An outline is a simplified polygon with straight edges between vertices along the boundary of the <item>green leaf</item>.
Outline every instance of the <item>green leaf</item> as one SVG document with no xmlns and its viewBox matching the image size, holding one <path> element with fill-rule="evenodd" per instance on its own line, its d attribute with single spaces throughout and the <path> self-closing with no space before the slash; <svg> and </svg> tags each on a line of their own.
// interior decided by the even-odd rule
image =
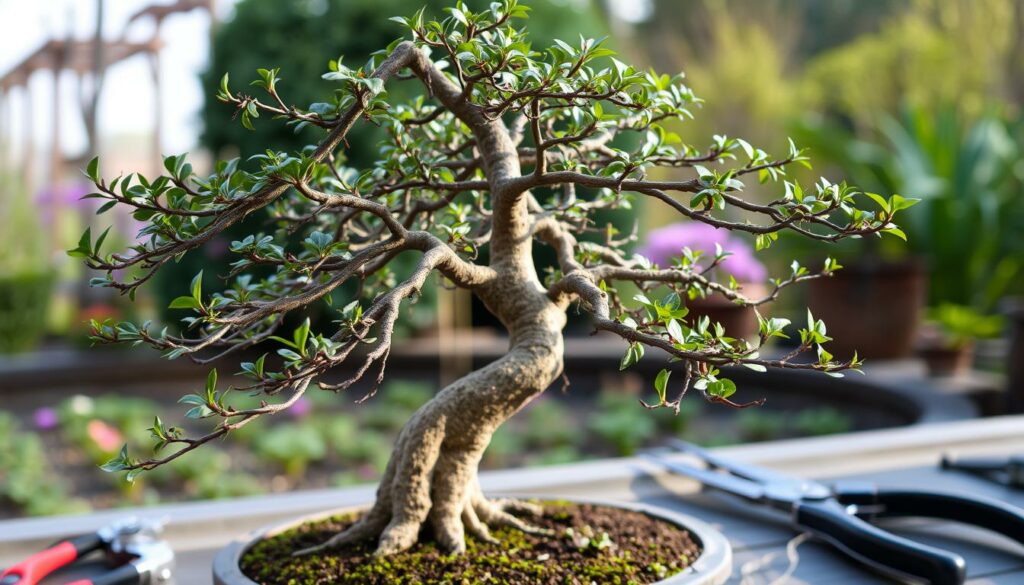
<svg viewBox="0 0 1024 585">
<path fill-rule="evenodd" d="M 87 227 L 80 239 L 76 248 L 67 251 L 67 254 L 72 257 L 89 257 L 92 251 L 91 238 L 91 227 Z"/>
<path fill-rule="evenodd" d="M 886 199 L 879 195 L 874 193 L 865 193 L 866 196 L 870 198 L 877 203 L 882 210 L 888 215 L 891 211 L 890 204 Z"/>
<path fill-rule="evenodd" d="M 904 241 L 907 241 L 907 237 L 905 233 L 899 228 L 892 224 L 889 224 L 893 227 L 888 227 L 882 230 L 885 233 L 890 234 Z"/>
<path fill-rule="evenodd" d="M 667 386 L 671 373 L 668 369 L 662 369 L 657 376 L 655 382 L 655 389 L 662 403 L 666 402 L 666 394 Z"/>
<path fill-rule="evenodd" d="M 180 296 L 171 301 L 171 302 L 168 306 L 169 309 L 194 309 L 198 307 L 198 305 L 193 297 L 185 296 Z"/>
<path fill-rule="evenodd" d="M 201 270 L 193 279 L 191 283 L 191 291 L 192 297 L 196 302 L 198 306 L 202 307 L 202 285 L 203 271 Z"/>
<path fill-rule="evenodd" d="M 310 330 L 310 319 L 307 317 L 303 323 L 294 331 L 293 336 L 295 347 L 301 355 L 306 356 L 306 348 Z"/>
<path fill-rule="evenodd" d="M 644 346 L 635 342 L 631 343 L 620 363 L 620 371 L 627 369 L 642 359 L 644 352 Z"/>
<path fill-rule="evenodd" d="M 677 320 L 673 319 L 668 322 L 667 330 L 670 336 L 674 341 L 681 342 L 684 340 L 684 336 L 682 328 L 680 324 Z"/>
<path fill-rule="evenodd" d="M 200 405 L 192 408 L 188 410 L 185 414 L 186 418 L 193 419 L 199 419 L 208 417 L 212 415 L 214 412 L 204 405 Z"/>
<path fill-rule="evenodd" d="M 721 379 L 708 383 L 706 390 L 708 394 L 714 396 L 722 398 L 728 398 L 736 392 L 736 387 L 735 383 L 727 379 Z"/>
<path fill-rule="evenodd" d="M 889 199 L 889 205 L 893 213 L 902 210 L 907 209 L 915 205 L 922 200 L 918 198 L 905 198 L 897 194 L 893 194 Z"/>
<path fill-rule="evenodd" d="M 98 156 L 91 159 L 86 168 L 86 175 L 95 183 L 99 183 L 99 170 L 98 166 L 99 162 L 99 158 Z"/>
<path fill-rule="evenodd" d="M 117 472 L 125 469 L 130 465 L 128 454 L 128 445 L 124 443 L 118 455 L 114 458 L 100 466 L 103 471 L 110 472 Z"/>
<path fill-rule="evenodd" d="M 210 398 L 215 390 L 217 385 L 218 376 L 217 369 L 215 368 L 209 372 L 206 383 L 205 388 L 207 395 L 207 401 L 212 402 Z"/>
</svg>

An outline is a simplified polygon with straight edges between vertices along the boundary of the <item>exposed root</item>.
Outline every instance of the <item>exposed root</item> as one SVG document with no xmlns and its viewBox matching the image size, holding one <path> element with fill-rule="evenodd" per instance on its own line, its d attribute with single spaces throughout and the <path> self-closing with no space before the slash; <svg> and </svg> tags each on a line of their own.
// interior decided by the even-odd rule
<svg viewBox="0 0 1024 585">
<path fill-rule="evenodd" d="M 491 530 L 500 527 L 509 527 L 529 534 L 551 536 L 553 531 L 535 526 L 513 514 L 521 514 L 539 518 L 544 509 L 538 504 L 512 499 L 487 500 L 474 486 L 471 495 L 463 500 L 463 505 L 453 515 L 447 507 L 439 507 L 437 512 L 431 511 L 428 522 L 416 524 L 407 519 L 397 522 L 389 516 L 381 513 L 381 507 L 377 505 L 356 523 L 321 544 L 294 552 L 293 557 L 320 553 L 346 545 L 375 538 L 379 539 L 375 555 L 389 555 L 405 551 L 416 543 L 423 524 L 429 524 L 433 529 L 438 546 L 448 554 L 461 554 L 466 550 L 465 535 L 483 542 L 497 544 L 498 540 L 492 536 Z"/>
<path fill-rule="evenodd" d="M 537 505 L 510 499 L 487 500 L 481 492 L 477 478 L 478 465 L 495 429 L 548 386 L 562 371 L 562 341 L 560 332 L 564 322 L 564 313 L 541 296 L 535 298 L 528 295 L 515 296 L 514 301 L 525 304 L 516 315 L 537 315 L 520 324 L 510 323 L 510 330 L 517 330 L 516 341 L 504 357 L 450 384 L 414 413 L 399 435 L 377 492 L 377 499 L 372 509 L 354 525 L 319 545 L 299 551 L 295 555 L 316 553 L 372 538 L 377 538 L 376 555 L 391 555 L 407 550 L 415 544 L 424 530 L 432 532 L 439 549 L 457 555 L 466 551 L 466 535 L 485 542 L 496 542 L 491 533 L 494 528 L 505 527 L 536 535 L 553 535 L 551 531 L 533 525 L 522 518 L 540 516 L 543 510 Z"/>
<path fill-rule="evenodd" d="M 327 550 L 337 548 L 346 545 L 378 537 L 383 529 L 383 524 L 376 522 L 369 518 L 369 513 L 347 529 L 337 534 L 322 544 L 295 551 L 291 554 L 294 556 L 301 556 L 323 552 Z"/>
</svg>

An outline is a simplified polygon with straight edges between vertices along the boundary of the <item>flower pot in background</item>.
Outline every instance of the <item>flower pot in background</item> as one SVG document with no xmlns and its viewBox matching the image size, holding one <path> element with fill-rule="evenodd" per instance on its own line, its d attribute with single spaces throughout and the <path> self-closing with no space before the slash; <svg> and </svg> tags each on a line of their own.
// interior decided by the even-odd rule
<svg viewBox="0 0 1024 585">
<path fill-rule="evenodd" d="M 741 284 L 740 292 L 747 298 L 758 299 L 766 295 L 767 269 L 754 255 L 754 251 L 748 242 L 731 234 L 728 230 L 697 222 L 682 222 L 668 225 L 650 232 L 639 252 L 661 267 L 671 267 L 688 255 L 696 255 L 696 262 L 689 269 L 698 272 L 709 269 L 721 277 L 730 276 Z M 706 296 L 686 300 L 685 304 L 689 311 L 685 321 L 692 326 L 701 317 L 707 316 L 712 323 L 720 322 L 729 337 L 748 339 L 758 334 L 758 322 L 753 308 L 738 305 L 719 293 L 711 293 Z M 716 250 L 721 250 L 723 257 L 715 263 Z"/>
<path fill-rule="evenodd" d="M 964 345 L 952 346 L 938 344 L 924 346 L 918 349 L 918 353 L 925 362 L 929 377 L 961 377 L 971 370 L 974 356 L 974 343 Z"/>
<path fill-rule="evenodd" d="M 868 263 L 848 265 L 830 277 L 812 280 L 808 284 L 808 306 L 816 318 L 824 320 L 828 329 L 828 335 L 835 339 L 827 346 L 837 359 L 848 359 L 856 351 L 860 357 L 875 359 L 892 359 L 908 357 L 912 354 L 922 316 L 926 290 L 926 275 L 920 263 L 912 261 Z"/>
</svg>

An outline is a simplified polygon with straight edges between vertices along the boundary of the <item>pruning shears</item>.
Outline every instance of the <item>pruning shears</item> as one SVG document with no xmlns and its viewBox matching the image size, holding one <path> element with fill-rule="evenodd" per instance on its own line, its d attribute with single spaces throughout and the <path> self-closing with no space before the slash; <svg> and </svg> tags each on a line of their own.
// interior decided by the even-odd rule
<svg viewBox="0 0 1024 585">
<path fill-rule="evenodd" d="M 95 551 L 103 551 L 114 568 L 99 576 L 76 580 L 66 585 L 169 585 L 173 572 L 174 553 L 166 541 L 160 539 L 164 522 L 128 518 L 103 527 L 95 532 L 63 540 L 44 550 L 34 554 L 23 561 L 0 572 L 0 585 L 36 585 L 48 575 L 60 568 L 69 565 Z"/>
<path fill-rule="evenodd" d="M 811 534 L 830 544 L 843 553 L 879 572 L 903 582 L 959 585 L 965 581 L 966 562 L 960 555 L 887 532 L 869 523 L 878 518 L 905 517 L 933 517 L 970 524 L 998 532 L 1024 545 L 1024 510 L 999 501 L 982 497 L 913 489 L 885 489 L 866 482 L 839 482 L 831 486 L 787 475 L 751 465 L 732 462 L 714 455 L 695 445 L 681 441 L 673 441 L 671 445 L 675 450 L 690 454 L 705 462 L 702 468 L 651 454 L 646 455 L 672 472 L 690 477 L 709 487 L 729 493 L 750 502 L 785 512 L 794 528 Z"/>
</svg>

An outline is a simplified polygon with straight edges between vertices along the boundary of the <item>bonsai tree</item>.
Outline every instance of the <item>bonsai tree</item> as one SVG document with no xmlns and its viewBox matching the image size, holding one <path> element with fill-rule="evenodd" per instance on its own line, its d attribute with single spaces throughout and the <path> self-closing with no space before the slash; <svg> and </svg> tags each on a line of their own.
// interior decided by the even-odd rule
<svg viewBox="0 0 1024 585">
<path fill-rule="evenodd" d="M 831 260 L 816 272 L 797 265 L 762 298 L 747 298 L 735 283 L 714 282 L 706 275 L 725 255 L 705 259 L 685 249 L 666 267 L 623 252 L 627 240 L 588 221 L 592 213 L 645 197 L 688 219 L 755 236 L 758 248 L 769 246 L 783 229 L 826 241 L 898 231 L 892 216 L 909 201 L 872 195 L 880 210 L 861 210 L 855 189 L 823 180 L 809 190 L 784 180 L 786 166 L 807 162 L 797 147 L 777 159 L 739 139 L 716 136 L 706 150 L 682 143 L 663 123 L 688 117 L 699 99 L 676 78 L 638 70 L 618 61 L 597 41 L 585 39 L 536 51 L 513 23 L 529 11 L 515 0 L 500 0 L 486 12 L 473 13 L 460 3 L 441 20 L 428 20 L 422 12 L 397 20 L 410 30 L 411 39 L 394 42 L 357 69 L 333 60 L 323 78 L 336 86 L 328 100 L 302 108 L 287 104 L 277 69 L 260 70 L 254 84 L 266 97 L 236 91 L 224 77 L 218 98 L 234 107 L 243 126 L 275 122 L 323 129 L 323 139 L 295 153 L 267 151 L 242 164 L 235 160 L 219 162 L 211 176 L 197 177 L 183 155 L 166 158 L 166 175 L 150 178 L 132 174 L 106 181 L 94 159 L 86 170 L 106 206 L 127 205 L 144 224 L 140 241 L 126 252 L 110 254 L 87 232 L 73 253 L 106 274 L 93 282 L 131 295 L 160 269 L 260 208 L 269 210 L 279 222 L 277 232 L 252 234 L 231 244 L 237 257 L 223 291 L 206 295 L 201 272 L 172 307 L 190 311 L 181 334 L 133 323 L 94 322 L 96 341 L 147 344 L 174 358 L 186 356 L 201 364 L 262 343 L 281 345 L 275 355 L 240 364 L 251 384 L 220 390 L 213 369 L 204 390 L 184 397 L 189 417 L 214 420 L 208 434 L 193 437 L 157 419 L 151 429 L 158 448 L 150 458 L 135 458 L 125 449 L 104 468 L 133 474 L 164 464 L 267 415 L 286 410 L 312 387 L 341 393 L 365 377 L 371 396 L 384 374 L 396 319 L 436 272 L 447 284 L 471 290 L 508 329 L 510 350 L 503 357 L 444 388 L 415 412 L 399 435 L 371 510 L 354 526 L 323 543 L 317 550 L 375 538 L 379 555 L 409 549 L 428 525 L 444 550 L 464 552 L 466 534 L 489 541 L 488 527 L 501 525 L 536 531 L 515 513 L 538 512 L 529 504 L 485 499 L 477 479 L 477 465 L 495 429 L 560 377 L 563 367 L 563 327 L 573 306 L 591 313 L 594 329 L 622 337 L 629 345 L 620 367 L 635 365 L 648 347 L 663 351 L 676 362 L 671 395 L 667 368 L 656 378 L 656 398 L 643 406 L 676 409 L 690 388 L 712 402 L 739 408 L 760 402 L 733 402 L 735 384 L 720 374 L 723 366 L 795 368 L 833 373 L 859 365 L 856 359 L 839 363 L 821 346 L 828 340 L 824 323 L 810 317 L 795 351 L 773 360 L 759 355 L 761 344 L 786 332 L 787 320 L 761 316 L 758 340 L 729 339 L 719 325 L 704 320 L 686 326 L 684 299 L 716 291 L 742 305 L 757 307 L 791 285 L 838 269 Z M 339 307 L 338 328 L 312 332 L 307 322 L 284 336 L 276 335 L 286 315 L 328 300 L 332 292 L 348 280 L 361 283 L 357 298 Z M 379 124 L 388 134 L 371 169 L 353 170 L 340 163 L 348 132 L 359 123 Z M 762 204 L 741 196 L 748 177 L 780 185 L 778 197 Z M 535 245 L 555 250 L 559 265 L 542 280 L 533 257 Z M 389 103 L 387 88 L 400 82 L 418 86 L 421 96 L 408 103 Z M 399 279 L 389 271 L 393 259 L 403 251 L 420 255 L 414 270 Z M 626 301 L 618 290 L 623 283 L 669 293 L 661 300 L 643 292 Z M 258 405 L 238 408 L 231 403 L 239 390 L 263 396 Z M 649 176 L 659 166 L 683 170 L 688 178 L 658 179 Z M 347 379 L 327 382 L 323 375 L 341 364 L 351 365 Z M 619 148 L 616 138 L 638 134 L 635 149 Z M 591 199 L 575 195 L 581 185 L 598 190 Z M 477 253 L 487 248 L 489 263 L 477 263 Z M 743 212 L 744 219 L 730 219 L 730 209 Z"/>
</svg>

